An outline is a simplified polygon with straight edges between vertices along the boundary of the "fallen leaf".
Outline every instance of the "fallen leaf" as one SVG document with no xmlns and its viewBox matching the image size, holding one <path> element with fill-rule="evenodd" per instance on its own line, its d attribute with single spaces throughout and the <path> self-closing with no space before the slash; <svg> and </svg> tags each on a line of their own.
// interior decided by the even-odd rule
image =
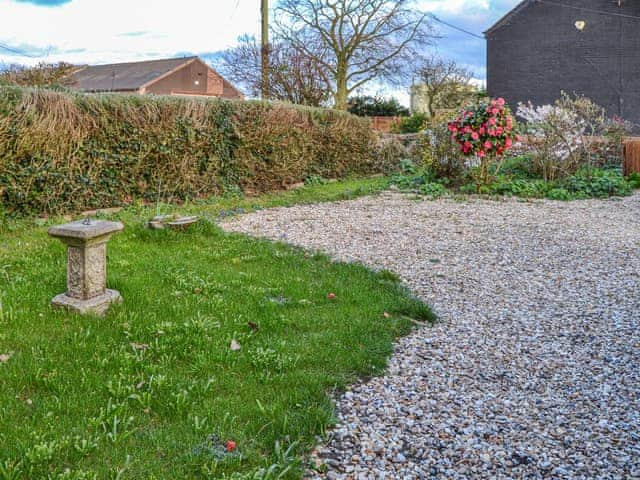
<svg viewBox="0 0 640 480">
<path fill-rule="evenodd" d="M 388 312 L 384 312 L 383 314 L 384 318 L 390 318 L 391 316 Z"/>
<path fill-rule="evenodd" d="M 249 328 L 254 332 L 256 332 L 259 330 L 259 326 L 257 323 L 249 321 L 248 324 Z"/>
<path fill-rule="evenodd" d="M 233 351 L 239 351 L 241 348 L 240 344 L 234 339 L 231 341 L 230 348 Z"/>
<path fill-rule="evenodd" d="M 11 354 L 0 354 L 0 363 L 7 363 L 11 357 Z"/>
<path fill-rule="evenodd" d="M 149 345 L 147 344 L 139 344 L 134 342 L 130 343 L 130 344 L 133 349 L 138 350 L 146 351 L 149 347 Z"/>
</svg>

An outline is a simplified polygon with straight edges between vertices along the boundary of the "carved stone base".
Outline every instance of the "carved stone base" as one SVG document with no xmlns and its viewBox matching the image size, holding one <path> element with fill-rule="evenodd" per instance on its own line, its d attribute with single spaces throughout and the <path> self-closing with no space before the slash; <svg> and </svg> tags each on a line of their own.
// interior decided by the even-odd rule
<svg viewBox="0 0 640 480">
<path fill-rule="evenodd" d="M 89 313 L 101 316 L 105 314 L 112 303 L 121 302 L 122 298 L 119 292 L 115 290 L 111 290 L 107 289 L 104 294 L 98 296 L 87 300 L 82 300 L 70 297 L 66 294 L 61 294 L 52 299 L 52 306 L 63 308 L 83 314 Z"/>
</svg>

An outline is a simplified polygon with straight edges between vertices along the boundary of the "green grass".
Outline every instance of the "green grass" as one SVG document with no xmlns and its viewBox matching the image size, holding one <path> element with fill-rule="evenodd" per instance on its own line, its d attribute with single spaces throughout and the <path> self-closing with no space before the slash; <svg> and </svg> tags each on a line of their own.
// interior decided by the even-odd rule
<svg viewBox="0 0 640 480">
<path fill-rule="evenodd" d="M 109 243 L 109 287 L 120 290 L 125 300 L 104 318 L 84 317 L 49 308 L 50 299 L 65 289 L 65 252 L 62 244 L 46 236 L 46 228 L 21 225 L 0 241 L 0 356 L 0 384 L 0 479 L 80 478 L 159 479 L 172 478 L 299 478 L 304 454 L 335 420 L 329 395 L 360 377 L 382 373 L 394 338 L 410 331 L 411 319 L 433 320 L 431 310 L 412 297 L 389 272 L 374 273 L 359 265 L 332 263 L 327 257 L 280 244 L 225 233 L 208 220 L 184 232 L 146 230 L 142 225 L 150 210 L 133 208 L 117 215 L 127 227 Z M 349 184 L 332 184 L 250 200 L 229 199 L 184 207 L 215 215 L 220 209 L 255 208 L 353 196 L 358 188 L 375 190 L 381 179 Z M 238 442 L 236 451 L 228 455 L 222 444 L 227 440 Z M 233 339 L 241 345 L 239 352 L 229 349 Z"/>
<path fill-rule="evenodd" d="M 254 197 L 238 195 L 230 195 L 223 197 L 213 197 L 203 200 L 196 200 L 179 206 L 171 203 L 171 199 L 152 205 L 141 203 L 133 204 L 126 208 L 127 212 L 145 218 L 156 214 L 177 212 L 185 214 L 196 214 L 213 219 L 229 216 L 266 208 L 289 206 L 293 205 L 354 199 L 361 196 L 375 194 L 389 188 L 389 177 L 375 176 L 377 177 L 347 179 L 328 183 L 306 186 L 288 191 L 266 194 Z M 61 218 L 40 219 L 36 218 L 14 218 L 4 214 L 0 204 L 0 232 L 5 238 L 15 232 L 21 233 L 35 226 L 40 227 L 62 221 Z"/>
</svg>

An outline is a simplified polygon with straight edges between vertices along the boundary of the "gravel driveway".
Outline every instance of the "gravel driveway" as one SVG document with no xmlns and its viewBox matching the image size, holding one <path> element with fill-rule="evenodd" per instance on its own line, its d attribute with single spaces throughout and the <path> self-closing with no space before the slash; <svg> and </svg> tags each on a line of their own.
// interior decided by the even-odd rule
<svg viewBox="0 0 640 480">
<path fill-rule="evenodd" d="M 533 202 L 472 200 L 416 201 L 400 194 L 386 193 L 380 196 L 336 203 L 267 210 L 240 217 L 223 225 L 228 229 L 286 241 L 309 248 L 325 250 L 337 258 L 395 271 L 417 295 L 435 307 L 441 323 L 420 329 L 398 342 L 386 376 L 357 384 L 338 399 L 339 423 L 330 442 L 319 451 L 329 470 L 322 478 L 538 479 L 640 479 L 640 193 L 622 200 L 562 202 L 542 201 Z"/>
</svg>

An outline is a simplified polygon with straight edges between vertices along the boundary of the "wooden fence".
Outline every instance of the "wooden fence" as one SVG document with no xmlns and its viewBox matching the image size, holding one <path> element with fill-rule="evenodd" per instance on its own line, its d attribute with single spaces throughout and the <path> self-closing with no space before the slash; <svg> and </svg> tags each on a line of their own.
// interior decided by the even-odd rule
<svg viewBox="0 0 640 480">
<path fill-rule="evenodd" d="M 400 117 L 390 116 L 374 116 L 369 118 L 371 118 L 373 129 L 380 132 L 386 133 L 390 133 L 395 125 L 400 122 Z"/>
<path fill-rule="evenodd" d="M 623 169 L 624 175 L 628 175 L 632 173 L 640 173 L 640 139 L 629 139 L 625 141 L 624 148 L 624 160 Z"/>
</svg>

